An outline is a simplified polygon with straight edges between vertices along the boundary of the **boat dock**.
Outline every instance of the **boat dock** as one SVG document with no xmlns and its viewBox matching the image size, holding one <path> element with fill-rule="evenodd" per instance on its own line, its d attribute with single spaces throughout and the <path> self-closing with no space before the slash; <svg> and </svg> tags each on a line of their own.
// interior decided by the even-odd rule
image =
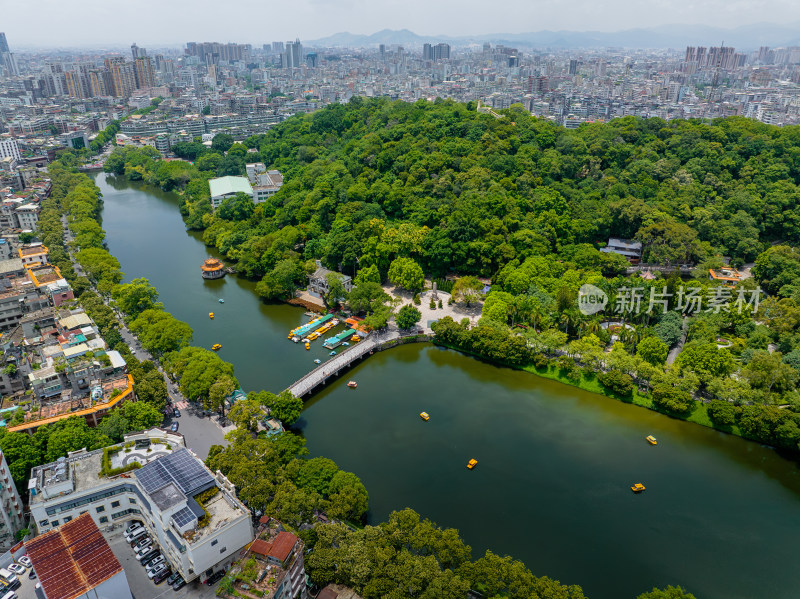
<svg viewBox="0 0 800 599">
<path fill-rule="evenodd" d="M 289 334 L 289 339 L 293 336 L 304 337 L 313 330 L 321 326 L 333 318 L 333 314 L 326 314 L 310 321 L 310 322 L 294 329 Z"/>
<path fill-rule="evenodd" d="M 337 347 L 357 333 L 354 329 L 350 328 L 339 334 L 333 337 L 328 338 L 324 341 L 323 346 L 328 349 L 333 349 Z"/>
<path fill-rule="evenodd" d="M 337 377 L 340 372 L 352 365 L 356 361 L 369 355 L 378 345 L 387 340 L 386 336 L 371 334 L 367 338 L 355 345 L 347 348 L 337 355 L 322 364 L 288 387 L 288 391 L 297 397 L 303 397 L 312 393 L 318 386 L 326 384 L 329 379 Z"/>
</svg>

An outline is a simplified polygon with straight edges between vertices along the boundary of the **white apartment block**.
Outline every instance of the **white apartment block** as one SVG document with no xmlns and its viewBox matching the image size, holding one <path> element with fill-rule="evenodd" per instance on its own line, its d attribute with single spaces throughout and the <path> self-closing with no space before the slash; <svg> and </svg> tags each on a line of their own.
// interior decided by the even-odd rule
<svg viewBox="0 0 800 599">
<path fill-rule="evenodd" d="M 254 204 L 262 203 L 277 192 L 283 186 L 283 176 L 278 170 L 271 170 L 267 171 L 264 163 L 250 163 L 246 165 L 246 173 L 249 181 L 252 186 Z"/>
<path fill-rule="evenodd" d="M 213 474 L 184 444 L 182 435 L 152 429 L 144 432 L 126 435 L 123 443 L 103 450 L 72 452 L 67 458 L 33 469 L 29 487 L 29 507 L 39 532 L 44 532 L 85 513 L 90 514 L 100 527 L 136 519 L 142 522 L 174 571 L 180 572 L 186 581 L 207 577 L 211 572 L 229 566 L 242 548 L 254 539 L 250 511 L 236 498 L 234 486 L 220 473 Z M 118 468 L 136 461 L 143 467 L 115 476 L 100 475 L 105 451 L 111 468 Z"/>
<path fill-rule="evenodd" d="M 23 526 L 22 502 L 10 473 L 4 454 L 0 450 L 0 552 L 4 552 L 14 546 L 17 542 L 15 535 Z"/>
<path fill-rule="evenodd" d="M 16 139 L 2 139 L 0 142 L 0 158 L 10 157 L 17 162 L 22 159 L 18 144 Z"/>
</svg>

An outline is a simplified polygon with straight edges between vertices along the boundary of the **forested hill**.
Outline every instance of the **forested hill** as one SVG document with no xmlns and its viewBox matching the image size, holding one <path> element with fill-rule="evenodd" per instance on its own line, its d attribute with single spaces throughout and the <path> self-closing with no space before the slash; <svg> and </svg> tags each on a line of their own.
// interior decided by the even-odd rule
<svg viewBox="0 0 800 599">
<path fill-rule="evenodd" d="M 499 119 L 475 111 L 473 106 L 446 101 L 408 103 L 356 98 L 345 105 L 333 105 L 311 114 L 293 117 L 267 133 L 233 145 L 220 134 L 210 151 L 200 144 L 178 144 L 175 151 L 195 163 L 161 163 L 155 154 L 131 149 L 111 156 L 106 169 L 153 181 L 167 189 L 187 184 L 187 223 L 191 228 L 206 229 L 205 240 L 239 263 L 240 272 L 260 279 L 284 259 L 303 260 L 321 257 L 326 264 L 351 272 L 358 258 L 360 267 L 376 264 L 385 275 L 391 261 L 398 256 L 414 257 L 431 276 L 451 272 L 491 276 L 511 260 L 568 251 L 571 244 L 604 242 L 611 236 L 642 239 L 646 247 L 646 259 L 659 263 L 700 262 L 714 255 L 731 256 L 734 264 L 752 261 L 772 241 L 797 239 L 800 228 L 800 127 L 772 127 L 739 116 L 710 122 L 625 118 L 568 130 L 512 107 Z M 284 173 L 285 185 L 270 203 L 255 207 L 234 201 L 211 217 L 206 178 L 244 173 L 244 163 L 259 161 Z"/>
</svg>

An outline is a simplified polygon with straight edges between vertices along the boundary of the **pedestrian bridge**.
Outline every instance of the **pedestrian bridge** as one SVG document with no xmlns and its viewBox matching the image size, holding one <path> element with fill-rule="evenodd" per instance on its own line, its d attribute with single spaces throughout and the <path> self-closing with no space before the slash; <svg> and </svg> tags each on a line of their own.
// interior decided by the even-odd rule
<svg viewBox="0 0 800 599">
<path fill-rule="evenodd" d="M 330 359 L 323 363 L 287 388 L 294 396 L 302 398 L 313 393 L 318 387 L 327 383 L 329 379 L 337 377 L 342 371 L 348 368 L 357 361 L 373 353 L 377 347 L 386 342 L 401 337 L 395 330 L 379 334 L 372 333 L 361 341 L 347 348 Z"/>
</svg>

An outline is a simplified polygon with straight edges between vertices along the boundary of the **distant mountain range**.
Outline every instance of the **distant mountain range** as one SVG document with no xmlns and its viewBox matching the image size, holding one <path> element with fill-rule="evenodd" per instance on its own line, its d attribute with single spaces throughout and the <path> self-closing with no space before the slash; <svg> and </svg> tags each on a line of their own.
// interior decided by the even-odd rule
<svg viewBox="0 0 800 599">
<path fill-rule="evenodd" d="M 464 46 L 489 42 L 495 44 L 508 44 L 522 47 L 553 48 L 563 49 L 574 48 L 620 47 L 627 48 L 681 48 L 689 45 L 716 46 L 723 44 L 745 50 L 752 50 L 764 45 L 774 47 L 800 45 L 800 23 L 786 24 L 756 23 L 730 29 L 697 25 L 666 25 L 625 30 L 617 32 L 580 31 L 542 31 L 516 34 L 504 33 L 463 36 L 421 36 L 407 29 L 397 30 L 385 29 L 371 35 L 355 34 L 342 32 L 321 39 L 303 42 L 306 47 L 374 47 L 380 44 L 395 44 L 413 47 L 428 43 L 446 42 L 454 46 Z"/>
</svg>

